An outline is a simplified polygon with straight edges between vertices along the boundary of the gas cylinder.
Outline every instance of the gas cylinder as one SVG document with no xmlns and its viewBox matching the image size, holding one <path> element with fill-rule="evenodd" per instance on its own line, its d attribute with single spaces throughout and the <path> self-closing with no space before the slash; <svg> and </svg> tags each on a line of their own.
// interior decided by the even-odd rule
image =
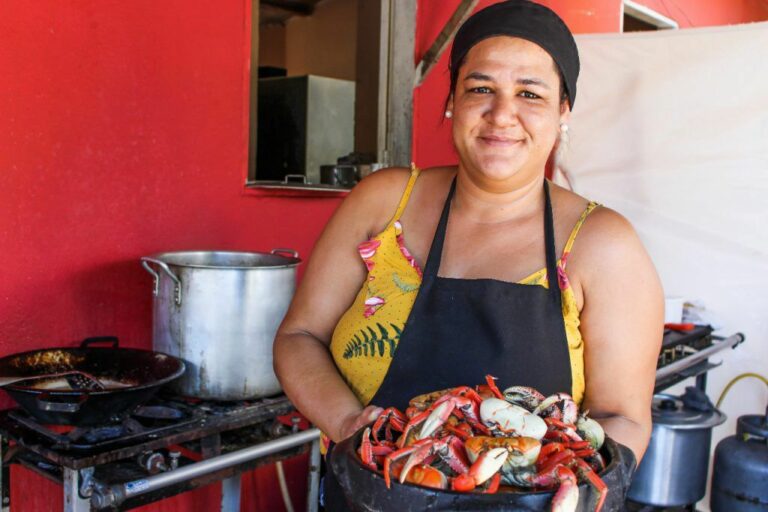
<svg viewBox="0 0 768 512">
<path fill-rule="evenodd" d="M 712 512 L 768 512 L 768 412 L 764 415 L 746 415 L 738 418 L 736 435 L 725 438 L 717 446 L 715 451 L 710 503 Z"/>
</svg>

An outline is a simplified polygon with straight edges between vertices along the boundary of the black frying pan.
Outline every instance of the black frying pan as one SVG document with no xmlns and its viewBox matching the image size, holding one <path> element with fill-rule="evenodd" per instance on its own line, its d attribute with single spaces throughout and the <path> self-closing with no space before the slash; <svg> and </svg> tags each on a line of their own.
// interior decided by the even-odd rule
<svg viewBox="0 0 768 512">
<path fill-rule="evenodd" d="M 86 338 L 78 348 L 56 348 L 32 351 L 10 355 L 0 359 L 0 375 L 27 375 L 31 377 L 74 370 L 81 370 L 96 377 L 107 388 L 102 391 L 72 390 L 65 378 L 27 380 L 6 386 L 5 391 L 23 408 L 42 423 L 83 426 L 90 426 L 119 421 L 131 413 L 134 409 L 154 396 L 161 386 L 182 375 L 186 367 L 182 360 L 162 353 L 136 349 L 118 348 L 118 339 L 114 337 Z M 91 347 L 98 342 L 108 342 L 111 347 Z"/>
</svg>

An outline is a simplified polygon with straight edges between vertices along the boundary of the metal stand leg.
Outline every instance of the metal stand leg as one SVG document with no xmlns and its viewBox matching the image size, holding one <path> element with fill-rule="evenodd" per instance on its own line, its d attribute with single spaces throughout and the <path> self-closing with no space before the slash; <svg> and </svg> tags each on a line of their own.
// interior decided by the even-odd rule
<svg viewBox="0 0 768 512">
<path fill-rule="evenodd" d="M 90 500 L 81 498 L 79 492 L 79 476 L 78 471 L 63 467 L 64 512 L 90 512 Z"/>
<path fill-rule="evenodd" d="M 705 392 L 706 390 L 707 378 L 707 374 L 706 372 L 701 374 L 696 377 L 696 385 L 700 390 Z"/>
<path fill-rule="evenodd" d="M 317 512 L 319 505 L 319 487 L 321 458 L 320 451 L 320 438 L 313 440 L 310 448 L 309 457 L 308 490 L 307 512 Z"/>
<path fill-rule="evenodd" d="M 240 512 L 241 483 L 241 475 L 238 474 L 229 478 L 222 480 L 221 512 Z"/>
</svg>

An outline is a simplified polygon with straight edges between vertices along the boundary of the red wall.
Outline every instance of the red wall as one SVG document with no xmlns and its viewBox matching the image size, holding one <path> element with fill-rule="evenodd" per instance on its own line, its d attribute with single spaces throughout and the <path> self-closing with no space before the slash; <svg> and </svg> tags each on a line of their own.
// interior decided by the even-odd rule
<svg viewBox="0 0 768 512">
<path fill-rule="evenodd" d="M 274 247 L 294 247 L 305 257 L 339 199 L 284 198 L 245 192 L 247 141 L 247 85 L 250 48 L 250 0 L 215 2 L 204 0 L 56 0 L 40 1 L 6 0 L 0 3 L 0 244 L 0 355 L 41 347 L 72 344 L 86 336 L 117 334 L 125 346 L 151 348 L 151 277 L 141 268 L 138 258 L 154 252 L 198 248 L 268 250 Z M 39 483 L 39 477 L 24 477 L 14 465 L 13 510 L 60 510 L 60 490 Z M 213 510 L 218 506 L 218 485 L 160 505 L 155 510 Z M 250 510 L 280 510 L 272 466 L 259 481 L 259 499 L 251 499 Z M 294 494 L 302 499 L 305 480 L 299 466 Z"/>
</svg>

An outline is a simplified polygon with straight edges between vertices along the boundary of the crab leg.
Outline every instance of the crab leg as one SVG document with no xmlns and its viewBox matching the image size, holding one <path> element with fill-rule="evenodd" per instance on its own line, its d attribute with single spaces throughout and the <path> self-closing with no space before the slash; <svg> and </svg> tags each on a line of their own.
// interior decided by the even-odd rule
<svg viewBox="0 0 768 512">
<path fill-rule="evenodd" d="M 548 474 L 557 466 L 563 464 L 568 464 L 574 459 L 575 455 L 573 451 L 568 449 L 563 450 L 555 453 L 548 458 L 537 463 L 537 467 L 539 470 L 539 474 Z"/>
<path fill-rule="evenodd" d="M 387 427 L 387 441 L 391 441 L 391 428 L 397 431 L 402 432 L 408 420 L 408 419 L 404 414 L 394 407 L 390 407 L 382 412 L 374 422 L 372 432 L 374 442 L 382 442 L 379 438 L 381 431 L 386 424 Z"/>
<path fill-rule="evenodd" d="M 490 390 L 496 398 L 504 400 L 505 398 L 495 383 L 496 378 L 490 375 L 486 375 L 486 381 L 488 386 Z"/>
<path fill-rule="evenodd" d="M 361 445 L 359 449 L 359 453 L 360 457 L 364 464 L 370 468 L 375 470 L 377 469 L 373 454 L 371 439 L 371 430 L 368 426 L 365 430 L 362 437 Z"/>
<path fill-rule="evenodd" d="M 606 485 L 603 481 L 592 469 L 589 464 L 578 458 L 573 463 L 576 467 L 576 471 L 578 475 L 582 480 L 586 480 L 599 494 L 599 498 L 595 508 L 595 512 L 600 512 L 601 509 L 606 499 L 608 490 Z"/>
</svg>

